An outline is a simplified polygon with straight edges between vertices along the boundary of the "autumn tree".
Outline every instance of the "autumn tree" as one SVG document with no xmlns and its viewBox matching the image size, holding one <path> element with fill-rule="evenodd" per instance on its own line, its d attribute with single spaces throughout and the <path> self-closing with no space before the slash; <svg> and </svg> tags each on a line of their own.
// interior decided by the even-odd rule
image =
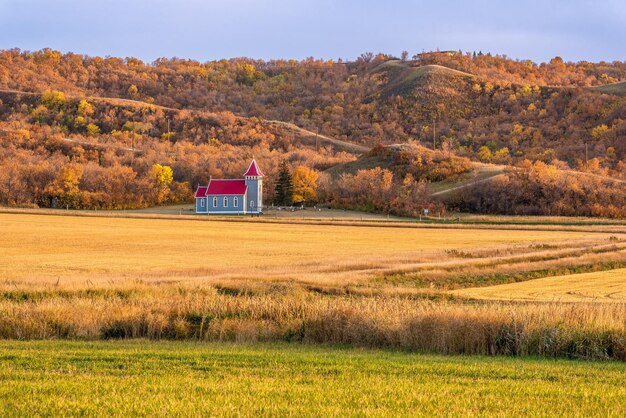
<svg viewBox="0 0 626 418">
<path fill-rule="evenodd" d="M 61 169 L 59 178 L 60 182 L 60 186 L 59 204 L 62 206 L 67 206 L 73 208 L 79 208 L 79 201 L 80 195 L 79 184 L 83 173 L 83 169 L 80 165 L 71 163 L 63 166 Z"/>
<path fill-rule="evenodd" d="M 151 171 L 151 176 L 154 182 L 156 190 L 156 199 L 157 203 L 162 203 L 166 199 L 169 192 L 169 187 L 173 180 L 173 171 L 171 167 L 165 165 L 157 164 L 153 164 Z"/>
<path fill-rule="evenodd" d="M 132 98 L 133 98 L 137 97 L 138 93 L 138 88 L 133 84 L 129 86 L 129 87 L 127 90 L 128 95 Z"/>
<path fill-rule="evenodd" d="M 94 109 L 92 105 L 86 100 L 85 101 L 84 99 L 79 102 L 77 110 L 77 114 L 80 116 L 84 117 L 88 117 L 94 114 Z"/>
<path fill-rule="evenodd" d="M 86 126 L 86 132 L 87 136 L 95 137 L 96 136 L 99 134 L 100 134 L 100 129 L 96 124 L 90 123 Z"/>
<path fill-rule="evenodd" d="M 490 162 L 493 160 L 493 156 L 492 152 L 489 147 L 485 146 L 481 146 L 477 152 L 477 154 L 478 158 L 483 162 Z"/>
<path fill-rule="evenodd" d="M 66 97 L 64 93 L 60 91 L 50 90 L 43 93 L 41 99 L 41 104 L 47 108 L 51 110 L 56 111 L 60 110 L 66 103 Z"/>
<path fill-rule="evenodd" d="M 317 198 L 317 182 L 319 175 L 316 171 L 305 166 L 301 165 L 294 169 L 292 176 L 293 188 L 292 186 L 293 194 L 293 202 L 297 204 L 310 204 L 316 202 Z"/>
</svg>

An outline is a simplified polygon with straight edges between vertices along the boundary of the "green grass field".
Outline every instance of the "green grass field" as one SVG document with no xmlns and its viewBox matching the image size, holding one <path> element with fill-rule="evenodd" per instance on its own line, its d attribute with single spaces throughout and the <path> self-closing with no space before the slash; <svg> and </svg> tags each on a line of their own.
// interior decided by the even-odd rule
<svg viewBox="0 0 626 418">
<path fill-rule="evenodd" d="M 442 356 L 397 352 L 281 344 L 262 345 L 179 342 L 157 342 L 136 340 L 95 342 L 62 341 L 0 342 L 0 416 L 65 415 L 157 415 L 161 416 L 224 415 L 394 416 L 409 415 L 492 415 L 505 416 L 538 415 L 594 416 L 623 416 L 626 403 L 626 364 L 614 362 L 599 363 L 527 358 Z"/>
</svg>

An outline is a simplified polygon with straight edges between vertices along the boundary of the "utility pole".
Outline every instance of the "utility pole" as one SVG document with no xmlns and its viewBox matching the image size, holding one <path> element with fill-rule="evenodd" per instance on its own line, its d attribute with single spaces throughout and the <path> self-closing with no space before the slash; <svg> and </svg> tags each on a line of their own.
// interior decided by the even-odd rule
<svg viewBox="0 0 626 418">
<path fill-rule="evenodd" d="M 437 149 L 436 148 L 436 125 L 435 127 L 436 116 L 433 116 L 433 150 Z"/>
<path fill-rule="evenodd" d="M 320 130 L 319 125 L 316 130 L 316 140 L 315 142 L 316 152 L 318 152 L 318 146 Z"/>
<path fill-rule="evenodd" d="M 170 122 L 169 117 L 165 120 L 167 120 L 167 138 L 169 142 L 170 139 Z"/>
</svg>

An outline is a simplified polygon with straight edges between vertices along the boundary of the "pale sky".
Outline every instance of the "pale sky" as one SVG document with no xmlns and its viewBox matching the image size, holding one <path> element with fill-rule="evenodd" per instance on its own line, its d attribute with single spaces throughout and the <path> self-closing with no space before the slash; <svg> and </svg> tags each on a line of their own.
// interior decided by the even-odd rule
<svg viewBox="0 0 626 418">
<path fill-rule="evenodd" d="M 569 61 L 626 60 L 626 0 L 546 0 L 514 1 L 478 0 L 468 1 L 446 0 L 415 1 L 405 0 L 308 0 L 304 1 L 236 0 L 174 0 L 0 0 L 0 49 L 38 50 L 46 47 L 62 51 L 101 56 L 136 57 L 148 62 L 160 57 L 190 58 L 203 61 L 244 56 L 263 59 L 284 58 L 302 59 L 308 57 L 352 60 L 365 51 L 398 55 L 405 49 L 411 54 L 437 49 L 488 52 L 541 62 L 558 55 Z"/>
</svg>

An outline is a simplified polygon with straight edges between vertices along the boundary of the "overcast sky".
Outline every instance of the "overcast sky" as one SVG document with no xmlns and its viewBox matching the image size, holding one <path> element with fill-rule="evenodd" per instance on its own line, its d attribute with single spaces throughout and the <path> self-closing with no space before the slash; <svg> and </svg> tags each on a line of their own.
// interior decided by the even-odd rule
<svg viewBox="0 0 626 418">
<path fill-rule="evenodd" d="M 490 52 L 540 62 L 558 55 L 569 61 L 626 60 L 626 0 L 538 0 L 524 1 L 470 0 L 466 1 L 448 0 L 413 1 L 407 0 L 308 0 L 304 1 L 258 0 L 177 0 L 0 0 L 0 49 L 15 48 L 30 50 L 48 48 L 91 55 L 127 57 L 132 56 L 150 62 L 159 57 L 193 58 L 202 61 L 243 56 L 262 59 L 283 58 L 303 59 L 310 56 L 328 59 L 353 59 L 365 51 L 382 52 L 397 55 L 405 49 L 411 54 L 434 49 Z"/>
</svg>

